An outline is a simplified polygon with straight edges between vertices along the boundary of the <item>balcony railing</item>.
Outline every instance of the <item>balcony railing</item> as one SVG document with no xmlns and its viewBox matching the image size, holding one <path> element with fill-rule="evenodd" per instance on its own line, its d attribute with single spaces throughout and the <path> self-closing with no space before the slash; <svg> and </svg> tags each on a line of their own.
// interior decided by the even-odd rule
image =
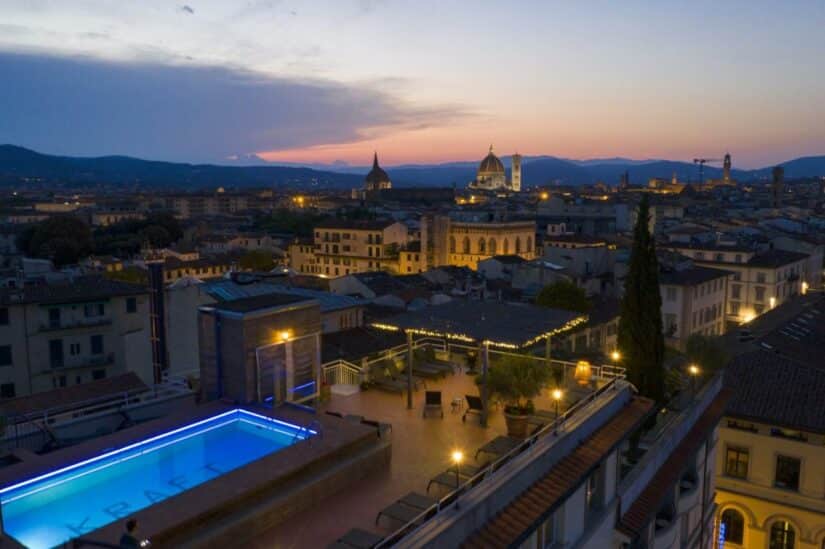
<svg viewBox="0 0 825 549">
<path fill-rule="evenodd" d="M 58 370 L 63 369 L 69 369 L 86 368 L 104 366 L 112 364 L 115 362 L 115 353 L 107 353 L 105 354 L 95 355 L 78 358 L 72 357 L 68 359 L 64 358 L 59 361 L 52 360 L 50 364 L 52 369 Z"/>
<path fill-rule="evenodd" d="M 79 329 L 111 325 L 113 320 L 109 317 L 94 317 L 92 318 L 87 318 L 68 320 L 61 320 L 58 324 L 58 322 L 41 323 L 40 328 L 40 332 L 51 332 L 55 331 Z"/>
</svg>

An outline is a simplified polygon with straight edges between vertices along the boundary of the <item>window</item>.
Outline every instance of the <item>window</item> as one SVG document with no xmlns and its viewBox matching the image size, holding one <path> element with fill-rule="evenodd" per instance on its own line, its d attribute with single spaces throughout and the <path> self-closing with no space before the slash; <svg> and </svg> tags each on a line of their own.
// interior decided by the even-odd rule
<svg viewBox="0 0 825 549">
<path fill-rule="evenodd" d="M 715 261 L 719 262 L 723 262 L 724 260 L 724 255 L 721 253 L 717 253 L 715 256 Z"/>
<path fill-rule="evenodd" d="M 760 286 L 756 286 L 755 289 L 755 301 L 759 302 L 763 302 L 764 301 L 765 293 L 765 288 Z"/>
<path fill-rule="evenodd" d="M 780 488 L 797 491 L 798 489 L 801 463 L 799 459 L 787 456 L 777 455 L 776 465 L 775 486 Z"/>
<path fill-rule="evenodd" d="M 735 257 L 735 262 L 738 263 L 742 263 L 742 255 L 740 254 L 736 254 Z"/>
<path fill-rule="evenodd" d="M 49 328 L 59 328 L 61 324 L 61 312 L 59 308 L 50 308 L 49 311 Z"/>
<path fill-rule="evenodd" d="M 677 293 L 677 289 L 674 287 L 667 287 L 666 290 L 666 300 L 672 302 L 676 300 Z"/>
<path fill-rule="evenodd" d="M 677 318 L 675 314 L 664 314 L 664 325 L 665 333 L 672 335 L 676 333 L 677 329 Z"/>
<path fill-rule="evenodd" d="M 80 344 L 78 343 L 71 343 L 70 346 L 70 355 L 75 356 L 80 354 Z"/>
<path fill-rule="evenodd" d="M 12 349 L 11 345 L 0 345 L 0 366 L 12 366 Z"/>
<path fill-rule="evenodd" d="M 462 245 L 462 253 L 465 254 L 470 254 L 470 241 L 468 237 L 464 237 Z"/>
<path fill-rule="evenodd" d="M 50 364 L 52 368 L 59 368 L 64 365 L 63 358 L 63 343 L 61 339 L 55 339 L 49 341 L 49 348 Z"/>
<path fill-rule="evenodd" d="M 741 281 L 741 273 L 737 272 L 735 272 L 733 276 L 733 280 L 736 281 Z"/>
<path fill-rule="evenodd" d="M 84 315 L 87 317 L 104 316 L 104 303 L 96 303 L 94 304 L 84 304 Z"/>
<path fill-rule="evenodd" d="M 450 253 L 455 253 L 456 251 L 456 242 L 455 238 L 451 236 L 449 241 L 449 245 Z"/>
<path fill-rule="evenodd" d="M 9 313 L 8 308 L 0 308 L 0 325 L 8 325 L 9 323 Z"/>
<path fill-rule="evenodd" d="M 778 521 L 772 525 L 770 532 L 769 545 L 769 549 L 793 549 L 795 541 L 795 531 L 791 524 L 785 521 Z"/>
<path fill-rule="evenodd" d="M 721 516 L 721 525 L 724 529 L 724 542 L 742 545 L 744 536 L 744 518 L 741 513 L 734 509 L 726 509 Z M 720 539 L 722 536 L 720 531 Z"/>
<path fill-rule="evenodd" d="M 15 387 L 14 383 L 4 383 L 0 385 L 0 398 L 15 398 Z"/>
<path fill-rule="evenodd" d="M 490 238 L 489 243 L 488 250 L 489 248 L 489 254 L 494 256 L 497 255 L 497 244 L 495 238 Z"/>
<path fill-rule="evenodd" d="M 94 354 L 103 354 L 103 335 L 93 335 L 90 337 L 91 353 Z"/>
<path fill-rule="evenodd" d="M 730 305 L 730 314 L 737 316 L 739 315 L 740 304 L 737 302 L 731 302 Z"/>
<path fill-rule="evenodd" d="M 766 281 L 766 274 L 763 272 L 757 272 L 756 279 L 757 283 L 764 284 Z"/>
<path fill-rule="evenodd" d="M 137 302 L 136 298 L 132 297 L 126 299 L 126 312 L 129 313 L 135 313 L 137 310 Z"/>
<path fill-rule="evenodd" d="M 731 287 L 731 299 L 735 299 L 737 300 L 741 299 L 741 285 L 739 284 L 733 284 Z"/>
<path fill-rule="evenodd" d="M 728 447 L 726 452 L 725 473 L 728 476 L 743 479 L 747 478 L 749 459 L 749 450 L 742 448 L 732 447 Z"/>
</svg>

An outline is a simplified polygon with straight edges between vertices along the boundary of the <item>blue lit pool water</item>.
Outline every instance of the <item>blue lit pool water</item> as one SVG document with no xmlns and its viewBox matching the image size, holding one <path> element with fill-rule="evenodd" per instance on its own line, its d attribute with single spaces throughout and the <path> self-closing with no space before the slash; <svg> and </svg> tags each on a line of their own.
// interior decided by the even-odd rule
<svg viewBox="0 0 825 549">
<path fill-rule="evenodd" d="M 105 452 L 101 456 L 4 488 L 0 492 L 3 525 L 5 532 L 30 548 L 45 548 L 54 546 L 116 521 L 124 521 L 135 512 L 281 449 L 314 433 L 293 425 L 238 409 L 223 413 L 120 449 Z"/>
</svg>

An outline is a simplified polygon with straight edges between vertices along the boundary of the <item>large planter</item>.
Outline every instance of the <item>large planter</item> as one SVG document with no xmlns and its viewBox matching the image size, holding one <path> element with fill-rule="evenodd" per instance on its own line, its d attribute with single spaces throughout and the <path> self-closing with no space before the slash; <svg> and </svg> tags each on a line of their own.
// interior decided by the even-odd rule
<svg viewBox="0 0 825 549">
<path fill-rule="evenodd" d="M 526 438 L 528 435 L 529 425 L 528 420 L 529 416 L 527 415 L 516 414 L 505 412 L 505 417 L 508 435 L 508 436 L 516 438 Z"/>
</svg>

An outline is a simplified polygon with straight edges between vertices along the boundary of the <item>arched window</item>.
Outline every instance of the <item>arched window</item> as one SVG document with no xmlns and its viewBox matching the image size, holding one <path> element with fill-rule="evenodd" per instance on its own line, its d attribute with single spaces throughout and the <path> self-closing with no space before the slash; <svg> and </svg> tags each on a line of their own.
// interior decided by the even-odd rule
<svg viewBox="0 0 825 549">
<path fill-rule="evenodd" d="M 517 236 L 515 242 L 515 254 L 517 254 L 517 255 L 521 253 L 521 242 L 520 237 Z"/>
<path fill-rule="evenodd" d="M 727 542 L 739 545 L 743 545 L 744 531 L 744 519 L 741 513 L 734 509 L 726 509 L 721 516 L 721 524 L 724 529 L 724 540 Z"/>
<path fill-rule="evenodd" d="M 495 238 L 490 238 L 489 243 L 489 254 L 494 256 L 497 252 L 497 246 Z"/>
<path fill-rule="evenodd" d="M 481 254 L 485 254 L 486 248 L 486 244 L 485 240 L 482 236 L 478 241 L 478 253 Z"/>
<path fill-rule="evenodd" d="M 463 240 L 463 253 L 466 254 L 470 254 L 470 242 L 469 238 L 465 236 Z"/>
<path fill-rule="evenodd" d="M 770 531 L 769 549 L 793 549 L 795 546 L 795 531 L 793 527 L 789 522 L 783 521 L 778 521 L 773 524 Z"/>
<path fill-rule="evenodd" d="M 532 237 L 527 237 L 526 244 L 526 253 L 531 254 L 534 252 L 532 242 Z"/>
<path fill-rule="evenodd" d="M 449 241 L 450 253 L 455 253 L 456 251 L 456 242 L 455 238 L 451 236 Z"/>
<path fill-rule="evenodd" d="M 509 242 L 507 238 L 505 238 L 503 244 L 503 253 L 504 255 L 508 255 L 509 253 Z"/>
</svg>

